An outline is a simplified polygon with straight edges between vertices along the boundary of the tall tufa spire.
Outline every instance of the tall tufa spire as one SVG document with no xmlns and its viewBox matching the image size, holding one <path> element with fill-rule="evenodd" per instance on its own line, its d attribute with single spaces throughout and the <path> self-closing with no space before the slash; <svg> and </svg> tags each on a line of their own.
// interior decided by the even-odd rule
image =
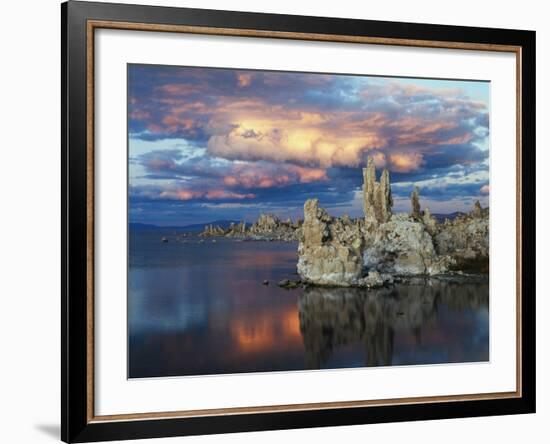
<svg viewBox="0 0 550 444">
<path fill-rule="evenodd" d="M 480 200 L 476 200 L 475 205 L 474 203 L 474 208 L 471 213 L 472 216 L 475 217 L 482 217 L 483 213 L 483 210 L 479 201 Z"/>
<path fill-rule="evenodd" d="M 376 170 L 373 158 L 369 156 L 367 162 L 367 167 L 363 169 L 363 190 L 365 221 L 370 222 L 383 223 L 388 221 L 392 215 L 391 210 L 393 203 L 388 169 L 384 169 L 381 175 L 380 182 L 376 182 Z"/>
<path fill-rule="evenodd" d="M 411 216 L 416 219 L 420 219 L 421 217 L 421 210 L 419 198 L 419 190 L 418 186 L 415 186 L 411 194 L 411 210 L 412 208 Z"/>
<path fill-rule="evenodd" d="M 381 175 L 380 182 L 380 206 L 381 216 L 384 222 L 388 220 L 391 216 L 391 209 L 393 205 L 393 201 L 390 182 L 389 171 L 386 169 L 384 169 Z"/>
</svg>

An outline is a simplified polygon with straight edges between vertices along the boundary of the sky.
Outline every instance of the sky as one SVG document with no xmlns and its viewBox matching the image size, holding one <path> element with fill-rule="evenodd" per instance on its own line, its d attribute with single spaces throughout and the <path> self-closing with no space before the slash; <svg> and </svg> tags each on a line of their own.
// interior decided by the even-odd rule
<svg viewBox="0 0 550 444">
<path fill-rule="evenodd" d="M 489 202 L 489 128 L 490 86 L 489 82 L 381 77 L 351 75 L 147 65 L 128 65 L 128 103 L 129 221 L 167 226 L 179 226 L 223 220 L 253 221 L 262 213 L 272 213 L 284 219 L 303 217 L 303 202 L 315 196 L 331 215 L 362 216 L 362 170 L 369 156 L 373 156 L 379 175 L 383 167 L 389 169 L 395 212 L 410 212 L 410 192 L 415 185 L 419 187 L 422 207 L 429 207 L 432 213 L 448 214 L 457 211 L 469 211 L 477 199 L 485 208 Z"/>
</svg>

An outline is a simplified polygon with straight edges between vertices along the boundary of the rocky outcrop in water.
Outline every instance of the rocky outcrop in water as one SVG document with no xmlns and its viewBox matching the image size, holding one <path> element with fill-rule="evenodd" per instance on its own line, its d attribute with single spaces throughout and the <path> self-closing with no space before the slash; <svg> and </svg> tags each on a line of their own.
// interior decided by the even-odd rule
<svg viewBox="0 0 550 444">
<path fill-rule="evenodd" d="M 222 226 L 216 225 L 208 224 L 210 225 L 206 225 L 202 233 L 199 234 L 199 236 L 206 237 L 217 236 L 221 236 L 225 235 L 226 231 Z"/>
<path fill-rule="evenodd" d="M 242 222 L 236 224 L 231 222 L 226 233 L 224 234 L 227 236 L 236 237 L 241 236 L 245 236 L 247 232 L 247 228 L 246 224 L 243 220 Z"/>
<path fill-rule="evenodd" d="M 393 203 L 388 170 L 384 170 L 378 183 L 373 159 L 369 157 L 367 167 L 363 171 L 364 220 L 353 220 L 348 217 L 334 218 L 319 206 L 318 199 L 309 199 L 304 206 L 304 219 L 298 250 L 299 256 L 298 271 L 303 281 L 313 284 L 331 286 L 366 286 L 372 288 L 393 282 L 395 276 L 442 275 L 451 270 L 460 270 L 466 261 L 475 262 L 488 256 L 488 209 L 482 209 L 478 202 L 471 214 L 439 224 L 427 208 L 423 211 L 420 205 L 420 191 L 416 186 L 411 195 L 411 214 L 392 214 Z"/>
</svg>

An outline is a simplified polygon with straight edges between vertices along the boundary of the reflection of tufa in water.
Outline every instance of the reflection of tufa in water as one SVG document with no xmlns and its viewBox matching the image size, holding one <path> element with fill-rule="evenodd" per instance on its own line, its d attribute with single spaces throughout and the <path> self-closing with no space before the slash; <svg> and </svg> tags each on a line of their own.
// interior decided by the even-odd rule
<svg viewBox="0 0 550 444">
<path fill-rule="evenodd" d="M 370 156 L 367 167 L 363 169 L 364 184 L 363 192 L 365 219 L 352 220 L 348 217 L 334 218 L 318 205 L 318 199 L 310 199 L 304 203 L 304 219 L 298 251 L 299 255 L 298 271 L 304 281 L 314 284 L 332 286 L 376 286 L 392 280 L 392 276 L 441 275 L 452 269 L 472 271 L 473 265 L 481 272 L 488 265 L 489 229 L 489 213 L 477 201 L 473 213 L 439 224 L 427 208 L 422 212 L 420 205 L 419 190 L 416 186 L 411 196 L 412 214 L 391 214 L 393 202 L 388 170 L 383 171 L 377 183 L 374 161 Z"/>
<path fill-rule="evenodd" d="M 299 311 L 300 327 L 306 351 L 306 367 L 313 369 L 321 368 L 336 350 L 344 347 L 348 344 L 360 342 L 364 344 L 366 366 L 393 365 L 395 336 L 401 332 L 413 334 L 417 345 L 422 341 L 423 333 L 427 332 L 434 326 L 440 304 L 445 304 L 447 308 L 456 311 L 487 309 L 489 301 L 487 279 L 482 279 L 477 282 L 460 282 L 418 278 L 407 284 L 397 284 L 390 288 L 382 288 L 368 291 L 358 288 L 339 288 L 307 287 L 299 299 Z M 452 362 L 452 358 L 448 358 L 447 362 Z"/>
</svg>

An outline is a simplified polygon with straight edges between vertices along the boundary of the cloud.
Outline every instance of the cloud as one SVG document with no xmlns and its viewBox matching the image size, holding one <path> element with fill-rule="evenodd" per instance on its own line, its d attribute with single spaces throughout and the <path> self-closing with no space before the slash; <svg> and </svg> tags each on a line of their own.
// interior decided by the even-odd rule
<svg viewBox="0 0 550 444">
<path fill-rule="evenodd" d="M 210 137 L 207 147 L 210 154 L 232 160 L 268 160 L 278 162 L 295 162 L 307 165 L 326 167 L 337 165 L 347 166 L 351 165 L 358 166 L 362 158 L 361 153 L 369 149 L 379 147 L 382 143 L 375 134 L 371 133 L 367 130 L 361 134 L 356 134 L 352 132 L 344 133 L 344 126 L 341 135 L 307 122 L 311 116 L 306 115 L 290 120 L 281 118 L 277 120 L 272 119 L 258 120 L 258 111 L 255 115 L 254 120 L 244 120 L 235 125 L 226 133 Z"/>
<path fill-rule="evenodd" d="M 175 190 L 165 190 L 159 193 L 158 197 L 161 199 L 190 200 L 204 199 L 211 200 L 240 199 L 251 199 L 257 196 L 251 193 L 246 194 L 236 193 L 220 189 L 196 190 L 177 189 Z"/>
<path fill-rule="evenodd" d="M 184 157 L 183 150 L 173 149 L 155 150 L 143 154 L 135 158 L 135 162 L 143 167 L 145 172 L 158 178 L 162 177 L 174 179 L 191 178 L 191 177 L 216 179 L 228 186 L 233 187 L 238 185 L 245 188 L 252 188 L 256 187 L 263 188 L 296 183 L 308 183 L 329 180 L 325 169 L 309 167 L 284 163 L 275 163 L 264 161 L 250 162 L 246 161 L 230 162 L 224 159 L 215 159 L 203 154 L 199 154 L 191 157 Z"/>
<path fill-rule="evenodd" d="M 410 193 L 415 186 L 419 187 L 421 196 L 427 197 L 433 200 L 442 201 L 455 198 L 460 198 L 479 199 L 487 197 L 488 193 L 488 181 L 489 175 L 487 170 L 470 170 L 463 168 L 456 171 L 421 180 L 409 181 L 405 181 L 392 184 L 392 193 L 398 197 L 409 198 Z"/>
<path fill-rule="evenodd" d="M 186 96 L 198 93 L 201 90 L 194 85 L 187 83 L 179 83 L 177 84 L 167 84 L 156 87 L 154 91 L 158 94 L 164 94 L 171 97 L 177 96 L 181 97 L 182 96 Z"/>
<path fill-rule="evenodd" d="M 285 201 L 298 201 L 300 206 L 307 198 L 325 194 L 330 201 L 345 199 L 347 194 L 337 180 L 332 182 L 332 190 L 328 193 L 324 189 L 329 180 L 327 170 L 285 163 L 275 163 L 263 161 L 251 162 L 247 161 L 233 162 L 208 156 L 204 150 L 196 150 L 189 156 L 189 148 L 176 149 L 152 150 L 136 156 L 132 161 L 130 175 L 133 185 L 130 190 L 131 197 L 139 201 L 160 200 L 172 200 L 206 202 L 211 201 L 223 202 L 253 199 L 264 202 Z"/>
<path fill-rule="evenodd" d="M 425 196 L 435 202 L 465 202 L 488 195 L 488 157 L 489 131 L 488 102 L 468 94 L 470 82 L 379 78 L 339 75 L 180 67 L 152 67 L 132 64 L 129 71 L 129 118 L 131 173 L 130 199 L 137 207 L 168 212 L 171 204 L 200 211 L 238 211 L 236 205 L 245 205 L 248 212 L 274 207 L 279 211 L 300 212 L 305 199 L 318 196 L 323 204 L 335 211 L 360 210 L 353 202 L 362 182 L 361 169 L 371 154 L 378 168 L 389 168 L 397 199 L 407 197 L 415 183 L 421 185 Z M 177 149 L 168 140 L 183 141 Z M 132 151 L 133 144 L 149 148 Z"/>
<path fill-rule="evenodd" d="M 245 188 L 268 188 L 284 186 L 289 184 L 304 183 L 308 183 L 328 180 L 327 175 L 325 170 L 317 168 L 310 168 L 293 165 L 283 165 L 253 164 L 248 163 L 233 165 L 229 170 L 228 174 L 223 177 L 223 183 L 229 187 L 233 187 L 237 186 Z"/>
<path fill-rule="evenodd" d="M 486 195 L 488 195 L 490 192 L 490 188 L 489 184 L 486 184 L 482 186 L 479 191 L 483 194 Z"/>
<path fill-rule="evenodd" d="M 389 154 L 388 159 L 391 166 L 390 169 L 397 172 L 406 173 L 419 169 L 424 162 L 422 153 L 412 152 L 409 153 L 395 153 Z"/>
<path fill-rule="evenodd" d="M 147 92 L 131 103 L 131 128 L 146 130 L 132 132 L 135 136 L 150 139 L 165 137 L 181 137 L 207 144 L 211 154 L 233 160 L 266 160 L 299 162 L 304 165 L 328 166 L 359 166 L 371 150 L 379 149 L 388 153 L 412 149 L 423 155 L 437 147 L 460 144 L 475 147 L 475 142 L 487 137 L 488 120 L 486 104 L 468 98 L 456 89 L 433 89 L 412 85 L 404 85 L 390 79 L 373 83 L 367 78 L 331 75 L 230 70 L 224 69 L 180 68 L 152 76 Z M 401 167 L 397 162 L 394 171 L 399 171 Z"/>
<path fill-rule="evenodd" d="M 240 73 L 238 74 L 237 75 L 238 83 L 240 87 L 246 87 L 250 85 L 252 78 L 252 74 L 250 73 Z"/>
</svg>

